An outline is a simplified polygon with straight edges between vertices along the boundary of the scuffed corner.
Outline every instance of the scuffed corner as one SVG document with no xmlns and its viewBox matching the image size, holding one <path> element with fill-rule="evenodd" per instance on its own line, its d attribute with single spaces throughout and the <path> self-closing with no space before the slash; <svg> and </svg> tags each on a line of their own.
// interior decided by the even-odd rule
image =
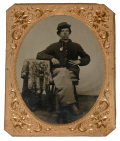
<svg viewBox="0 0 120 141">
<path fill-rule="evenodd" d="M 10 10 L 17 5 L 16 3 L 14 4 L 7 9 L 6 8 L 6 12 Z"/>
<path fill-rule="evenodd" d="M 100 5 L 102 5 L 110 11 L 115 14 L 115 12 L 110 9 L 107 5 L 103 4 Z"/>
<path fill-rule="evenodd" d="M 108 135 L 112 134 L 112 132 L 116 129 L 116 125 L 113 125 L 108 133 L 105 134 L 105 136 L 110 136 Z"/>
<path fill-rule="evenodd" d="M 13 135 L 12 135 L 10 131 L 12 131 L 8 129 L 5 123 L 4 124 L 4 131 L 11 136 L 15 136 Z"/>
</svg>

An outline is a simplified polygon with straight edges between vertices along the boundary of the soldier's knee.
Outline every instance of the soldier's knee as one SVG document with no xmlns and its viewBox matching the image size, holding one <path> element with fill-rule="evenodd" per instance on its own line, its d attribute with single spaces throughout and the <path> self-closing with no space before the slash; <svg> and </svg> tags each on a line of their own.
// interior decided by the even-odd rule
<svg viewBox="0 0 120 141">
<path fill-rule="evenodd" d="M 69 73 L 69 70 L 65 68 L 61 68 L 60 72 L 65 75 Z"/>
</svg>

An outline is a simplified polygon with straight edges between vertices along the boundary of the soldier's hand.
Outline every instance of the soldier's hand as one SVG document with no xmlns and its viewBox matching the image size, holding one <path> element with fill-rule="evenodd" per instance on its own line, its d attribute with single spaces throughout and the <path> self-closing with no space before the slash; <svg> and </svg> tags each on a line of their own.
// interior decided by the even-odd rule
<svg viewBox="0 0 120 141">
<path fill-rule="evenodd" d="M 69 64 L 74 65 L 72 66 L 78 65 L 82 62 L 79 60 L 69 60 Z"/>
<path fill-rule="evenodd" d="M 60 63 L 56 58 L 52 58 L 51 61 L 53 64 L 54 65 L 59 65 Z"/>
</svg>

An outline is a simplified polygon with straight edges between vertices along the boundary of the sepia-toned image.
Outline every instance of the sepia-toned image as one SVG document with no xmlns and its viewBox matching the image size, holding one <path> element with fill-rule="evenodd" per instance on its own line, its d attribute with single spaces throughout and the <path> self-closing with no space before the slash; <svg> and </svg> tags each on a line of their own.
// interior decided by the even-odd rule
<svg viewBox="0 0 120 141">
<path fill-rule="evenodd" d="M 69 16 L 61 15 L 57 15 L 46 18 L 40 21 L 31 28 L 24 38 L 19 51 L 17 59 L 16 67 L 16 71 L 17 79 L 19 90 L 24 101 L 26 105 L 33 114 L 39 119 L 48 123 L 57 124 L 65 124 L 69 123 L 74 122 L 81 118 L 89 112 L 96 102 L 101 90 L 103 82 L 104 74 L 104 64 L 102 52 L 99 44 L 97 39 L 94 34 L 89 27 L 79 20 Z"/>
</svg>

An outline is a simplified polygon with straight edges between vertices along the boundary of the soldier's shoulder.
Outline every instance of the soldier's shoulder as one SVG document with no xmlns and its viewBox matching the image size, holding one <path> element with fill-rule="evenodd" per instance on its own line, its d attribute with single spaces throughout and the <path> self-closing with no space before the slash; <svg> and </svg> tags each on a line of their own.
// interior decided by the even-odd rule
<svg viewBox="0 0 120 141">
<path fill-rule="evenodd" d="M 53 48 L 59 45 L 59 42 L 56 42 L 51 44 L 48 46 L 51 48 Z"/>
<path fill-rule="evenodd" d="M 82 48 L 80 44 L 75 42 L 72 42 L 73 46 L 77 49 L 78 49 Z"/>
</svg>

